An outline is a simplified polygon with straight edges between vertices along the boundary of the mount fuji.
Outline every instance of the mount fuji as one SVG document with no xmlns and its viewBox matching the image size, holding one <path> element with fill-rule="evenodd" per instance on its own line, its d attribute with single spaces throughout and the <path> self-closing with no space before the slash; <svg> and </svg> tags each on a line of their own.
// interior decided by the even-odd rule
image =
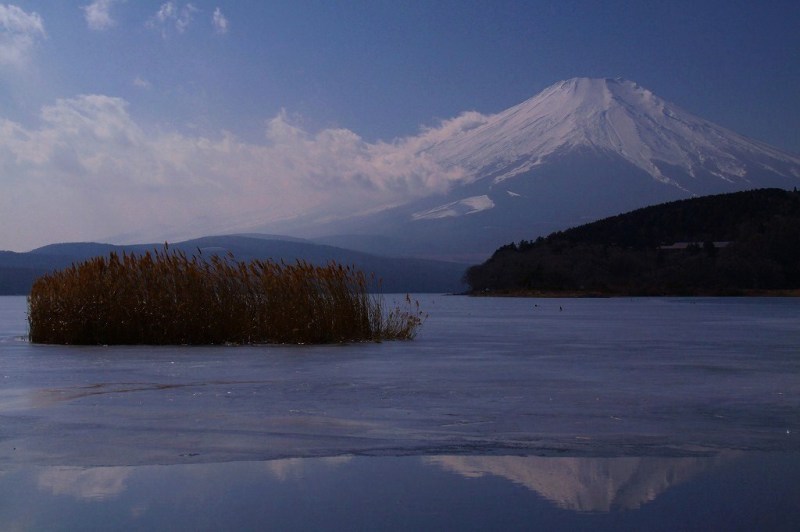
<svg viewBox="0 0 800 532">
<path fill-rule="evenodd" d="M 576 78 L 554 84 L 531 99 L 495 115 L 470 114 L 470 119 L 420 150 L 444 168 L 460 167 L 464 177 L 446 192 L 380 211 L 327 223 L 324 230 L 317 229 L 318 241 L 377 253 L 481 261 L 500 245 L 516 240 L 527 239 L 644 206 L 689 197 L 767 187 L 791 188 L 800 185 L 800 157 L 745 137 L 686 112 L 635 83 L 627 80 Z"/>
</svg>

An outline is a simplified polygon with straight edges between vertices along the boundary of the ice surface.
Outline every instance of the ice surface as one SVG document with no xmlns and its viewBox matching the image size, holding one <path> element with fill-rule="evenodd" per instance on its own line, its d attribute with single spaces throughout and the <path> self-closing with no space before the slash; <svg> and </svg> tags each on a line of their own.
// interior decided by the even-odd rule
<svg viewBox="0 0 800 532">
<path fill-rule="evenodd" d="M 422 296 L 421 307 L 431 315 L 415 341 L 331 346 L 147 347 L 76 347 L 33 345 L 22 339 L 25 333 L 24 298 L 0 298 L 0 471 L 9 464 L 64 466 L 110 466 L 352 455 L 450 455 L 689 456 L 715 454 L 719 450 L 800 450 L 800 301 L 791 298 L 713 299 L 517 299 Z"/>
</svg>

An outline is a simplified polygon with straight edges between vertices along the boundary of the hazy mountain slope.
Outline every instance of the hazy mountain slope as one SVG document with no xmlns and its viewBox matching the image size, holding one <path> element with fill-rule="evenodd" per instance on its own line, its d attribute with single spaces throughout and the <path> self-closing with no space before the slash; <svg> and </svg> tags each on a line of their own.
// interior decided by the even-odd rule
<svg viewBox="0 0 800 532">
<path fill-rule="evenodd" d="M 747 138 L 688 113 L 630 81 L 577 78 L 555 84 L 529 100 L 496 115 L 476 117 L 424 149 L 425 153 L 446 166 L 458 166 L 466 170 L 465 179 L 445 194 L 428 197 L 378 213 L 343 220 L 317 228 L 316 235 L 330 242 L 347 242 L 350 247 L 374 251 L 381 240 L 366 236 L 378 234 L 388 236 L 396 254 L 482 259 L 503 242 L 532 237 L 651 204 L 700 195 L 769 187 L 791 188 L 800 184 L 800 158 Z"/>
<path fill-rule="evenodd" d="M 388 258 L 330 246 L 319 245 L 298 240 L 283 240 L 261 235 L 231 235 L 207 237 L 170 244 L 169 249 L 183 251 L 188 255 L 200 253 L 207 255 L 232 253 L 237 260 L 266 259 L 282 260 L 290 262 L 300 259 L 313 263 L 324 264 L 332 260 L 357 267 L 382 279 L 382 291 L 387 292 L 453 292 L 463 290 L 461 278 L 466 268 L 465 264 L 414 259 Z M 66 243 L 49 245 L 26 253 L 0 252 L 0 294 L 27 294 L 34 279 L 45 272 L 66 267 L 73 263 L 98 255 L 107 255 L 111 252 L 132 252 L 141 253 L 148 250 L 163 249 L 163 244 L 148 244 L 125 246 L 91 243 Z"/>
<path fill-rule="evenodd" d="M 324 264 L 332 260 L 344 264 L 351 264 L 366 272 L 373 273 L 382 280 L 382 289 L 386 292 L 447 292 L 458 291 L 461 287 L 461 277 L 467 265 L 458 263 L 409 258 L 389 258 L 332 246 L 307 243 L 295 240 L 277 240 L 246 236 L 223 236 L 206 237 L 175 244 L 170 246 L 192 254 L 198 248 L 203 251 L 221 253 L 229 251 L 239 260 L 247 260 L 259 258 L 270 258 L 277 260 L 293 261 L 299 259 L 318 264 Z"/>
</svg>

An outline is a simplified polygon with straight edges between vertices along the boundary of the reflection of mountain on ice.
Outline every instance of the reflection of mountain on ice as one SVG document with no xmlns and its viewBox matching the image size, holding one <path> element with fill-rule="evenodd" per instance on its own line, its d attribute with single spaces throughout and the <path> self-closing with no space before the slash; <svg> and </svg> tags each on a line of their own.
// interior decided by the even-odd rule
<svg viewBox="0 0 800 532">
<path fill-rule="evenodd" d="M 470 478 L 480 477 L 488 474 L 500 476 L 531 489 L 562 508 L 577 511 L 602 511 L 636 509 L 643 504 L 653 500 L 671 487 L 681 483 L 734 457 L 735 453 L 724 453 L 714 457 L 617 457 L 613 458 L 571 457 L 465 456 L 443 456 L 427 458 L 428 462 Z"/>
</svg>

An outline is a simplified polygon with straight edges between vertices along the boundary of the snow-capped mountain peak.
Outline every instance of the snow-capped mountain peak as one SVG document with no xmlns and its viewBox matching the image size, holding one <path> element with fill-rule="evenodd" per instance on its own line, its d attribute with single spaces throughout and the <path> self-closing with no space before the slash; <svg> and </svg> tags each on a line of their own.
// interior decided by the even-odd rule
<svg viewBox="0 0 800 532">
<path fill-rule="evenodd" d="M 663 100 L 638 84 L 622 79 L 575 78 L 554 84 L 532 98 L 503 112 L 486 117 L 482 124 L 462 131 L 430 148 L 429 152 L 442 163 L 464 167 L 473 181 L 490 175 L 494 184 L 526 172 L 547 161 L 549 157 L 571 150 L 580 149 L 616 154 L 659 181 L 689 192 L 693 188 L 684 176 L 696 177 L 700 173 L 713 175 L 730 182 L 747 183 L 752 173 L 762 168 L 799 178 L 800 158 L 751 140 L 693 115 Z"/>
</svg>

